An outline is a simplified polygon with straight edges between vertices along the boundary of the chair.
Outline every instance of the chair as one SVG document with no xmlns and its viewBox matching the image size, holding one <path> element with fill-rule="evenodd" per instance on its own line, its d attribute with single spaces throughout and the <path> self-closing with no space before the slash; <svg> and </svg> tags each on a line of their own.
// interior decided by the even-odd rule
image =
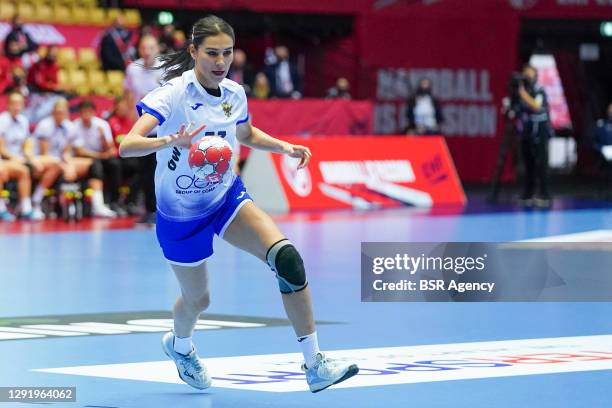
<svg viewBox="0 0 612 408">
<path fill-rule="evenodd" d="M 111 24 L 112 24 L 115 18 L 121 15 L 122 15 L 122 13 L 121 9 L 115 8 L 108 8 L 106 14 L 106 23 L 110 25 Z"/>
<path fill-rule="evenodd" d="M 103 71 L 99 70 L 89 70 L 87 76 L 88 74 L 88 79 L 89 85 L 91 92 L 97 95 L 105 96 L 109 96 L 111 93 L 108 86 L 107 79 Z"/>
<path fill-rule="evenodd" d="M 90 90 L 90 85 L 84 70 L 74 70 L 69 72 L 69 79 L 71 83 L 76 94 L 81 95 L 87 95 Z"/>
<path fill-rule="evenodd" d="M 30 22 L 36 20 L 34 5 L 30 2 L 21 0 L 17 5 L 17 12 L 20 16 L 25 22 Z"/>
<path fill-rule="evenodd" d="M 53 19 L 54 23 L 69 24 L 73 23 L 71 11 L 67 5 L 58 3 L 53 3 Z"/>
<path fill-rule="evenodd" d="M 57 55 L 57 64 L 62 68 L 66 68 L 70 66 L 76 66 L 76 53 L 73 47 L 62 47 L 58 48 Z"/>
<path fill-rule="evenodd" d="M 107 71 L 107 82 L 111 93 L 115 96 L 120 96 L 124 93 L 124 88 L 123 86 L 125 75 L 123 71 Z"/>
<path fill-rule="evenodd" d="M 92 8 L 90 8 L 90 12 L 89 18 L 90 24 L 98 26 L 106 26 L 106 15 L 104 9 L 96 7 Z"/>
<path fill-rule="evenodd" d="M 141 16 L 139 10 L 135 9 L 124 9 L 124 14 L 126 26 L 131 27 L 139 27 L 141 24 Z"/>
<path fill-rule="evenodd" d="M 35 20 L 42 22 L 53 22 L 54 16 L 53 10 L 49 3 L 41 2 L 35 2 L 34 5 Z"/>
<path fill-rule="evenodd" d="M 97 69 L 100 67 L 100 63 L 99 58 L 95 49 L 93 48 L 80 48 L 78 52 L 78 63 L 81 68 L 88 70 Z"/>
<path fill-rule="evenodd" d="M 17 9 L 14 3 L 6 1 L 2 1 L 1 3 L 0 1 L 0 19 L 3 20 L 11 20 L 16 13 Z"/>
</svg>

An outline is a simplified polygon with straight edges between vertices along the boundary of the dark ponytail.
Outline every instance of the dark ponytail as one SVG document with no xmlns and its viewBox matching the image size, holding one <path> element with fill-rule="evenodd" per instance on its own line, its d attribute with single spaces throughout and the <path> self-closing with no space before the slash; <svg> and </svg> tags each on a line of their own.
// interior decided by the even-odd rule
<svg viewBox="0 0 612 408">
<path fill-rule="evenodd" d="M 180 76 L 185 72 L 194 68 L 195 63 L 189 51 L 189 45 L 192 43 L 197 50 L 202 43 L 207 37 L 222 34 L 227 34 L 235 43 L 235 36 L 233 28 L 224 20 L 214 15 L 209 15 L 199 20 L 194 24 L 191 35 L 191 38 L 187 40 L 185 47 L 176 52 L 165 54 L 158 57 L 161 62 L 158 68 L 163 70 L 162 80 L 167 81 L 176 77 Z"/>
</svg>

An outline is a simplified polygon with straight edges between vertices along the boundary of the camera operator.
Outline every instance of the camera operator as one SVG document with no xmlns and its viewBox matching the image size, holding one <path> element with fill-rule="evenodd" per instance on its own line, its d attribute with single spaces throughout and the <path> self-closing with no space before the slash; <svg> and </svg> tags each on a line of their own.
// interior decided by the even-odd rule
<svg viewBox="0 0 612 408">
<path fill-rule="evenodd" d="M 519 85 L 518 92 L 521 107 L 520 114 L 522 125 L 522 138 L 521 142 L 525 165 L 525 182 L 521 201 L 526 205 L 534 205 L 545 207 L 550 206 L 550 199 L 548 181 L 548 145 L 552 132 L 552 128 L 549 117 L 547 98 L 544 89 L 537 84 L 537 71 L 532 65 L 526 65 L 523 70 L 523 78 Z M 538 196 L 534 195 L 537 186 Z"/>
</svg>

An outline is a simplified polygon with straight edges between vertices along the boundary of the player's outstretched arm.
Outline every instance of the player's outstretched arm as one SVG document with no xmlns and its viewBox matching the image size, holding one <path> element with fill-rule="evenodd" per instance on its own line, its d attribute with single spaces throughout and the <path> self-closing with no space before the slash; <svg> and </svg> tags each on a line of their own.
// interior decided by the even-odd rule
<svg viewBox="0 0 612 408">
<path fill-rule="evenodd" d="M 303 168 L 307 166 L 312 156 L 309 148 L 305 146 L 292 144 L 273 137 L 261 130 L 253 126 L 248 122 L 237 126 L 237 137 L 240 142 L 245 145 L 256 149 L 289 155 L 290 157 L 299 158 L 300 162 L 297 168 Z"/>
<path fill-rule="evenodd" d="M 178 132 L 170 135 L 153 138 L 145 137 L 157 126 L 158 122 L 157 118 L 145 112 L 145 114 L 139 118 L 119 146 L 119 153 L 121 157 L 134 157 L 145 156 L 165 148 L 174 146 L 183 147 L 190 147 L 192 138 L 205 129 L 205 124 L 193 131 L 187 130 L 183 124 Z"/>
</svg>

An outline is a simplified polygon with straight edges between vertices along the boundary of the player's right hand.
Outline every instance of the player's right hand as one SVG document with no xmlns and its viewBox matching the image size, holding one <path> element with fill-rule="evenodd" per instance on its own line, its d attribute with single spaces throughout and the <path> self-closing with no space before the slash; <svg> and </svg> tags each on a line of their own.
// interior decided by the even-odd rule
<svg viewBox="0 0 612 408">
<path fill-rule="evenodd" d="M 190 131 L 193 125 L 193 121 L 188 128 L 183 124 L 180 128 L 178 132 L 169 136 L 170 140 L 169 145 L 171 146 L 184 147 L 188 148 L 191 147 L 193 137 L 200 133 L 207 125 L 203 125 L 193 131 Z"/>
</svg>

